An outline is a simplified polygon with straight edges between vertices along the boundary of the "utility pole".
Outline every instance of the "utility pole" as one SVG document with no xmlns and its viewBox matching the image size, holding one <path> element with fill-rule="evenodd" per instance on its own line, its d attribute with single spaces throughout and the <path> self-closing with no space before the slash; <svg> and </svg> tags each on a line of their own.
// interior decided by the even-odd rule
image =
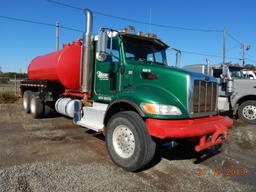
<svg viewBox="0 0 256 192">
<path fill-rule="evenodd" d="M 14 79 L 15 77 L 15 95 L 17 95 L 17 76 L 16 73 Z"/>
<path fill-rule="evenodd" d="M 224 27 L 223 34 L 223 64 L 227 63 L 226 62 L 226 41 L 227 29 L 228 28 Z"/>
<path fill-rule="evenodd" d="M 247 52 L 250 48 L 250 45 L 247 45 L 243 43 L 241 46 L 242 52 L 242 66 L 244 67 L 246 62 L 245 61 L 246 58 L 245 57 L 246 50 Z"/>
<path fill-rule="evenodd" d="M 59 27 L 59 22 L 56 22 L 56 50 L 59 50 L 59 31 L 60 25 Z"/>
<path fill-rule="evenodd" d="M 245 44 L 243 44 L 241 45 L 242 53 L 242 65 L 244 68 L 245 64 Z"/>
</svg>

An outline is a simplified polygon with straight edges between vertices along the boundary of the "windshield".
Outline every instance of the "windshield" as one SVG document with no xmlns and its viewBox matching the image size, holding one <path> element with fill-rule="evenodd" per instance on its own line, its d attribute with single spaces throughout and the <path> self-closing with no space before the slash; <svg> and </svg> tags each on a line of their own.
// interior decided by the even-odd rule
<svg viewBox="0 0 256 192">
<path fill-rule="evenodd" d="M 124 36 L 123 35 L 124 48 L 125 52 L 125 56 L 126 60 L 133 60 L 151 63 L 155 63 L 161 65 L 166 65 L 167 63 L 165 49 L 165 47 L 157 43 L 152 41 L 148 41 L 141 39 Z"/>
<path fill-rule="evenodd" d="M 230 73 L 231 73 L 231 77 L 236 78 L 244 78 L 243 74 L 241 70 L 243 68 L 237 67 L 229 67 Z"/>
<path fill-rule="evenodd" d="M 231 77 L 236 78 L 243 78 L 244 77 L 241 71 L 232 71 L 231 73 Z"/>
</svg>

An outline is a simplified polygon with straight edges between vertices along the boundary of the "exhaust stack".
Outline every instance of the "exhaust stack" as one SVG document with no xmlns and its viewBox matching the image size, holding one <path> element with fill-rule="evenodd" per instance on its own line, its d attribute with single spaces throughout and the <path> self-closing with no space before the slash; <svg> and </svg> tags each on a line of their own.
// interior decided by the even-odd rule
<svg viewBox="0 0 256 192">
<path fill-rule="evenodd" d="M 85 8 L 84 13 L 86 17 L 86 27 L 85 31 L 86 31 L 83 36 L 83 41 L 82 54 L 81 65 L 80 70 L 81 68 L 80 81 L 81 90 L 83 93 L 87 93 L 91 90 L 92 78 L 92 68 L 93 70 L 92 63 L 92 34 L 93 16 L 91 10 Z"/>
</svg>

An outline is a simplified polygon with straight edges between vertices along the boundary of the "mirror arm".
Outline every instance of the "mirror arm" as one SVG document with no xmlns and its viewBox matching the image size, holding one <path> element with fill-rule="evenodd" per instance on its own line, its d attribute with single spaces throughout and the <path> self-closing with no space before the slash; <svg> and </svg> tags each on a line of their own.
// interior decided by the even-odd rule
<svg viewBox="0 0 256 192">
<path fill-rule="evenodd" d="M 125 67 L 123 63 L 121 61 L 120 66 L 120 70 L 121 74 L 124 74 L 125 70 Z"/>
<path fill-rule="evenodd" d="M 176 51 L 176 59 L 175 66 L 178 67 L 179 67 L 180 63 L 181 50 L 175 48 L 169 47 L 171 48 L 167 48 L 167 50 L 171 51 L 175 50 L 173 51 Z"/>
</svg>

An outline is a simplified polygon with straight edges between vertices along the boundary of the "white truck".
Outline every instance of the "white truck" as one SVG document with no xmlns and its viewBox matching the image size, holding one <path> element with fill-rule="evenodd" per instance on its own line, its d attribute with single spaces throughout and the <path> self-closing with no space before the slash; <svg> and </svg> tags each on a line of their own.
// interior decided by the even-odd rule
<svg viewBox="0 0 256 192">
<path fill-rule="evenodd" d="M 242 72 L 245 78 L 249 79 L 253 79 L 256 80 L 256 73 L 254 71 L 248 70 L 242 70 Z"/>
<path fill-rule="evenodd" d="M 214 65 L 204 64 L 197 64 L 193 65 L 187 65 L 182 68 L 190 71 L 199 72 L 211 76 L 213 76 L 218 79 L 218 83 L 219 87 L 218 92 L 218 111 L 222 113 L 224 112 L 228 112 L 246 122 L 256 124 L 256 81 L 251 78 L 245 78 L 242 68 L 225 64 Z"/>
</svg>

